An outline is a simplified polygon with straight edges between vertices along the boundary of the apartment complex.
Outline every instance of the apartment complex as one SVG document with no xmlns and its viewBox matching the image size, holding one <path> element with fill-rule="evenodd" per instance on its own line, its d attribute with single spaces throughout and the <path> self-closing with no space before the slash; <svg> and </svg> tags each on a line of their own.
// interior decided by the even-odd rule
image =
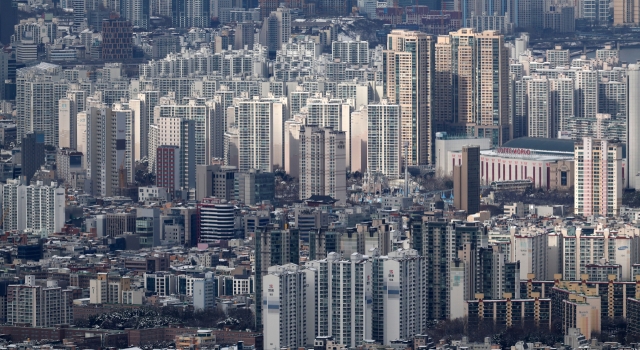
<svg viewBox="0 0 640 350">
<path fill-rule="evenodd" d="M 52 234 L 61 231 L 65 223 L 65 211 L 66 201 L 64 188 L 46 185 L 39 181 L 36 184 L 27 186 L 20 184 L 19 180 L 9 180 L 3 187 L 3 227 L 5 231 L 14 230 L 25 230 L 29 229 L 42 234 Z"/>
<path fill-rule="evenodd" d="M 71 290 L 62 290 L 53 280 L 51 286 L 47 284 L 46 286 L 36 285 L 35 276 L 29 275 L 25 277 L 25 283 L 20 285 L 9 285 L 7 288 L 7 323 L 12 325 L 21 324 L 26 324 L 33 327 L 51 327 L 59 325 L 70 325 L 73 321 L 73 308 L 72 310 L 73 299 Z"/>
</svg>

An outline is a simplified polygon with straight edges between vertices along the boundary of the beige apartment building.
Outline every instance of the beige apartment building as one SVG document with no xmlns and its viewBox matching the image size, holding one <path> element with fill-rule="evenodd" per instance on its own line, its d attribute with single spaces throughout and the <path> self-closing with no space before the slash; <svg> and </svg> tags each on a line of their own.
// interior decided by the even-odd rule
<svg viewBox="0 0 640 350">
<path fill-rule="evenodd" d="M 433 162 L 431 117 L 431 71 L 434 40 L 432 36 L 416 31 L 394 30 L 388 35 L 387 49 L 383 54 L 385 86 L 384 91 L 390 105 L 400 105 L 401 142 L 408 144 L 409 149 L 407 161 L 409 165 L 416 165 L 429 164 Z"/>
</svg>

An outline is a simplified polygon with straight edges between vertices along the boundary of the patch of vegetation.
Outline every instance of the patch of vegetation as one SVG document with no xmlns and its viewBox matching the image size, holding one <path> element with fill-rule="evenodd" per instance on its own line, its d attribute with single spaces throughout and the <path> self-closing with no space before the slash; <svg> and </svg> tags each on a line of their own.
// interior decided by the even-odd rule
<svg viewBox="0 0 640 350">
<path fill-rule="evenodd" d="M 234 330 L 240 330 L 253 329 L 255 326 L 254 316 L 250 309 L 230 309 L 228 315 L 217 309 L 202 311 L 197 311 L 175 307 L 165 307 L 161 308 L 149 307 L 141 307 L 132 309 L 124 309 L 116 311 L 92 316 L 85 320 L 76 322 L 76 326 L 86 328 L 93 328 L 119 330 L 123 330 L 128 328 L 137 329 L 141 329 L 168 326 L 174 324 L 180 324 L 186 327 L 211 328 L 226 328 Z"/>
</svg>

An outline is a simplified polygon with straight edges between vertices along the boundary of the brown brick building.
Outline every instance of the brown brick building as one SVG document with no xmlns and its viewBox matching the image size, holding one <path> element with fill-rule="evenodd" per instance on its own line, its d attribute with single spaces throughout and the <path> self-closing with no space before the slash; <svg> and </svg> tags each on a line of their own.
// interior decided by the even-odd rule
<svg viewBox="0 0 640 350">
<path fill-rule="evenodd" d="M 104 20 L 102 26 L 102 59 L 110 61 L 121 61 L 133 58 L 133 43 L 132 26 L 130 22 L 118 19 L 110 19 L 108 20 Z"/>
</svg>

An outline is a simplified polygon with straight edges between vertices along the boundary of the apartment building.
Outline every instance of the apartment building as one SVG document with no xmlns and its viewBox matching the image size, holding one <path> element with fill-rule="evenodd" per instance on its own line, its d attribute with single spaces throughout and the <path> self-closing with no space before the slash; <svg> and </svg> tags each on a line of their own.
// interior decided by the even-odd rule
<svg viewBox="0 0 640 350">
<path fill-rule="evenodd" d="M 575 169 L 575 199 L 574 210 L 576 215 L 590 216 L 594 215 L 611 216 L 617 214 L 621 205 L 623 183 L 622 164 L 622 145 L 614 142 L 586 137 L 576 143 L 574 153 Z"/>
<path fill-rule="evenodd" d="M 387 36 L 387 48 L 383 53 L 383 59 L 384 93 L 391 104 L 400 106 L 400 139 L 402 143 L 408 145 L 409 153 L 407 161 L 409 165 L 420 165 L 434 163 L 432 148 L 431 110 L 432 80 L 431 68 L 433 60 L 434 39 L 427 34 L 415 31 L 394 30 Z"/>
</svg>

